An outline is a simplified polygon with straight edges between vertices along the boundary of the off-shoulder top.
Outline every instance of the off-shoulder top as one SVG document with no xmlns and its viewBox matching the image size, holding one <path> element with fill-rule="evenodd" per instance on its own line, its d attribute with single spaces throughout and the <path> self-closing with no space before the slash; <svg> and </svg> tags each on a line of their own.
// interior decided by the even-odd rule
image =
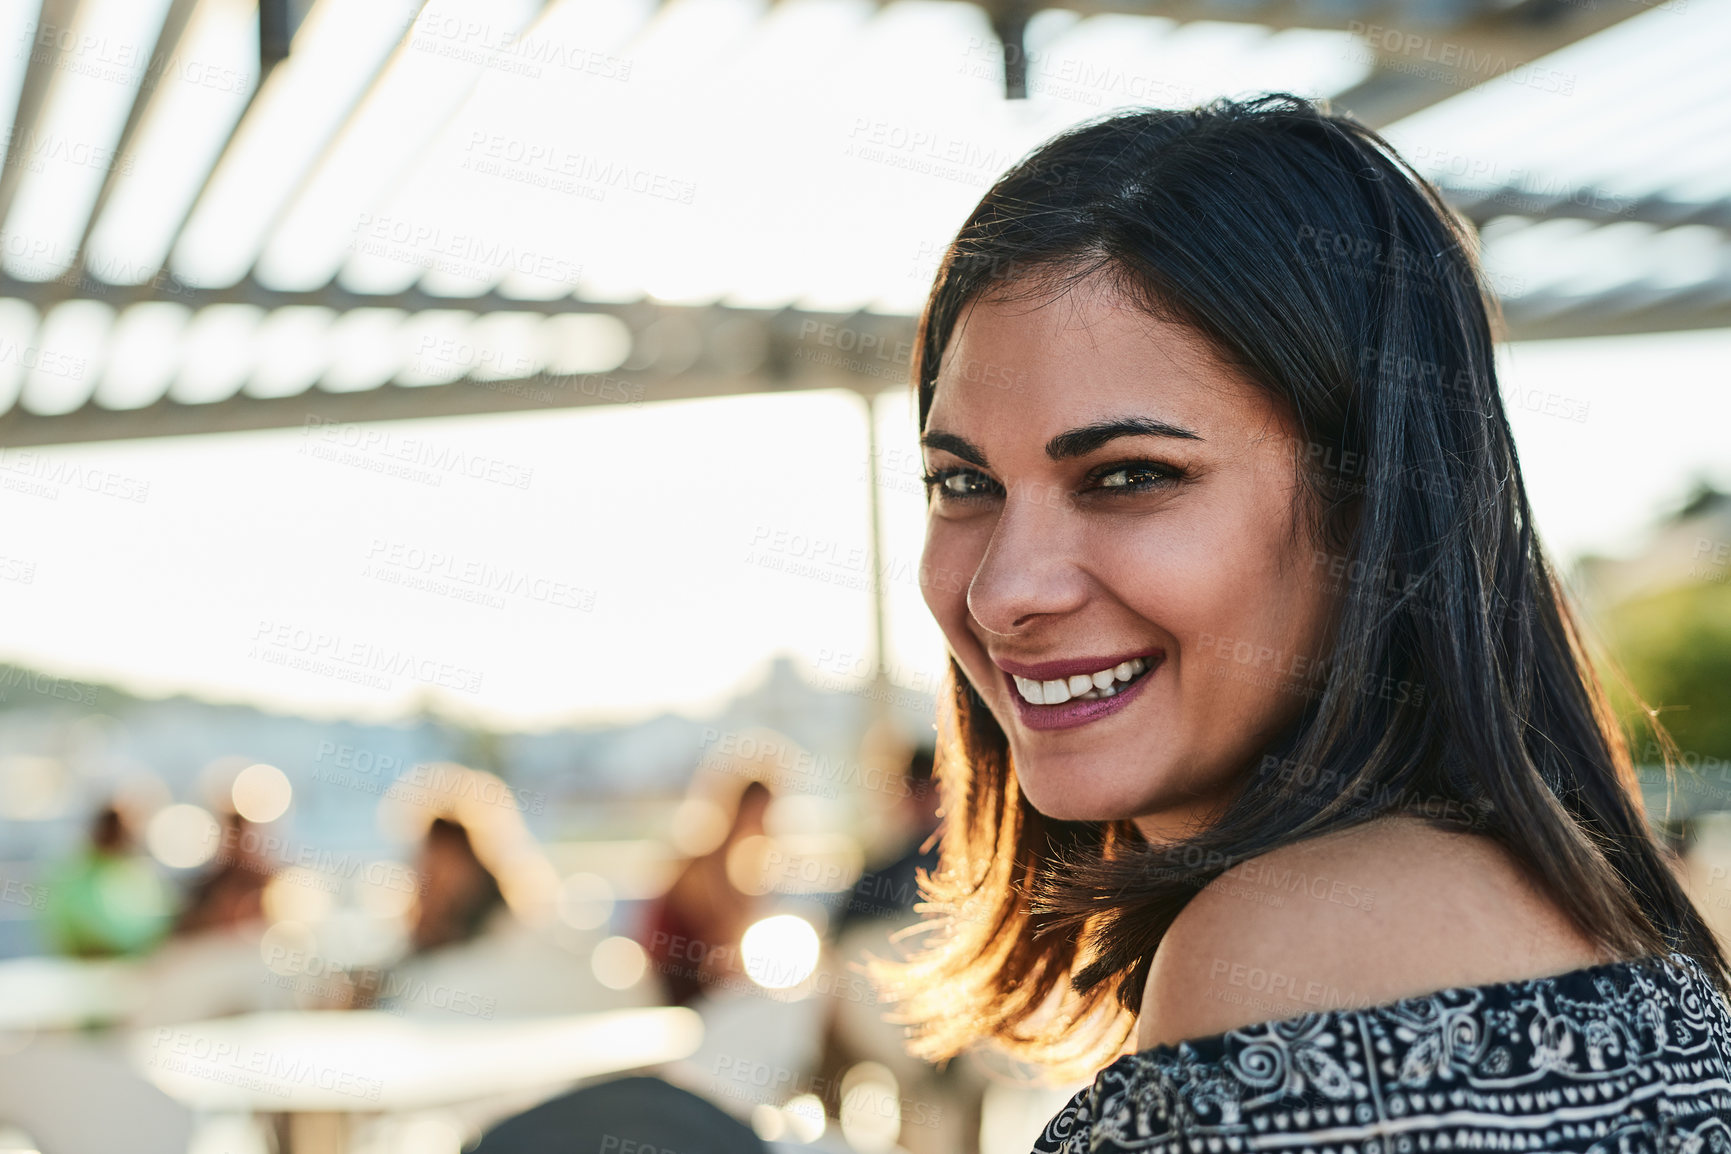
<svg viewBox="0 0 1731 1154">
<path fill-rule="evenodd" d="M 1205 1154 L 1299 1150 L 1341 1154 L 1425 1154 L 1432 1151 L 1490 1150 L 1632 1154 L 1731 1154 L 1731 1011 L 1703 968 L 1689 955 L 1675 952 L 1539 978 L 1443 990 L 1361 1009 L 1316 1011 L 1126 1055 L 1106 1067 L 1057 1114 L 1034 1145 L 1034 1154 Z"/>
</svg>

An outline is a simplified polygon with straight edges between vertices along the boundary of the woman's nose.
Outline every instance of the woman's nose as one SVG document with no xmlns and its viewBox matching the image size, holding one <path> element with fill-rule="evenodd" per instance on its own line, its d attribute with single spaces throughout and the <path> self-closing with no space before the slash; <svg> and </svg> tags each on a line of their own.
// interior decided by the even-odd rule
<svg viewBox="0 0 1731 1154">
<path fill-rule="evenodd" d="M 967 602 L 971 616 L 987 631 L 1004 635 L 1018 633 L 1041 620 L 1075 611 L 1085 603 L 1088 591 L 1087 575 L 1079 563 L 1080 529 L 1061 508 L 1050 508 L 1027 496 L 1010 495 L 967 591 Z"/>
</svg>

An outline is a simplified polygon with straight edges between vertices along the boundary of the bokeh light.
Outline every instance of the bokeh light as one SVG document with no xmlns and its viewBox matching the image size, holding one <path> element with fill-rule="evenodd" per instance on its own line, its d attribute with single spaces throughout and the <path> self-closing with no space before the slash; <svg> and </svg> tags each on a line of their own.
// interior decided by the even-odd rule
<svg viewBox="0 0 1731 1154">
<path fill-rule="evenodd" d="M 231 800 L 237 813 L 248 821 L 261 824 L 274 821 L 287 811 L 293 799 L 293 788 L 287 776 L 275 766 L 259 763 L 246 767 L 236 778 L 231 788 Z"/>
<path fill-rule="evenodd" d="M 465 1144 L 464 1128 L 460 1120 L 454 1115 L 439 1111 L 414 1115 L 405 1120 L 399 1133 L 395 1149 L 414 1154 L 460 1154 Z"/>
<path fill-rule="evenodd" d="M 751 1124 L 755 1133 L 766 1142 L 780 1142 L 788 1132 L 785 1117 L 777 1106 L 767 1103 L 761 1102 L 754 1105 L 750 1117 Z"/>
<path fill-rule="evenodd" d="M 0 757 L 0 818 L 30 821 L 56 817 L 63 809 L 68 793 L 69 776 L 63 762 L 53 757 L 10 754 Z"/>
<path fill-rule="evenodd" d="M 311 928 L 301 922 L 281 921 L 269 926 L 261 936 L 259 948 L 261 958 L 272 973 L 283 977 L 306 973 L 317 966 L 318 938 Z"/>
<path fill-rule="evenodd" d="M 902 1121 L 898 1084 L 893 1072 L 882 1063 L 867 1061 L 852 1066 L 842 1078 L 839 1120 L 843 1135 L 849 1146 L 861 1154 L 885 1154 L 895 1148 L 900 1136 Z"/>
<path fill-rule="evenodd" d="M 614 936 L 605 939 L 597 944 L 591 955 L 591 967 L 596 980 L 609 989 L 624 990 L 635 986 L 643 977 L 647 969 L 648 958 L 641 946 L 630 938 Z"/>
<path fill-rule="evenodd" d="M 311 870 L 299 867 L 292 867 L 275 874 L 266 885 L 262 895 L 263 912 L 270 921 L 315 924 L 328 917 L 334 904 L 332 879 Z"/>
<path fill-rule="evenodd" d="M 595 929 L 605 924 L 613 913 L 615 902 L 613 888 L 605 879 L 596 874 L 585 872 L 570 875 L 561 882 L 557 903 L 559 917 L 566 924 L 577 929 Z"/>
<path fill-rule="evenodd" d="M 182 803 L 168 806 L 158 811 L 148 822 L 145 841 L 150 854 L 163 865 L 176 869 L 191 869 L 207 863 L 215 854 L 221 836 L 219 824 L 214 816 L 199 806 Z"/>
<path fill-rule="evenodd" d="M 805 1093 L 795 1096 L 782 1107 L 782 1112 L 787 1122 L 787 1128 L 793 1138 L 799 1142 L 810 1143 L 818 1141 L 823 1135 L 827 1125 L 826 1114 L 822 1100 L 814 1094 Z"/>
<path fill-rule="evenodd" d="M 761 987 L 774 990 L 790 989 L 804 981 L 815 971 L 821 951 L 821 943 L 817 932 L 809 922 L 797 915 L 787 914 L 765 918 L 751 925 L 743 935 L 741 946 L 742 959 L 748 976 Z"/>
</svg>

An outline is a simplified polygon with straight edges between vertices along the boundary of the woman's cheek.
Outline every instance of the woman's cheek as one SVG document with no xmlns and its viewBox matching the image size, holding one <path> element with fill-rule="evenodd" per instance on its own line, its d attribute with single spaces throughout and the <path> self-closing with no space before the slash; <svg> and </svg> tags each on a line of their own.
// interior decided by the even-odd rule
<svg viewBox="0 0 1731 1154">
<path fill-rule="evenodd" d="M 1197 628 L 1210 629 L 1222 606 L 1231 606 L 1235 595 L 1219 569 L 1219 556 L 1193 550 L 1183 541 L 1170 546 L 1143 546 L 1105 554 L 1095 569 L 1105 587 L 1135 615 L 1169 637 L 1178 638 Z"/>
<path fill-rule="evenodd" d="M 965 611 L 966 595 L 988 539 L 971 525 L 941 520 L 934 517 L 929 522 L 920 564 L 919 578 L 922 594 L 929 608 L 943 622 L 949 614 Z"/>
<path fill-rule="evenodd" d="M 919 563 L 918 577 L 921 594 L 928 608 L 939 623 L 948 626 L 945 617 L 947 599 L 943 589 L 930 579 L 930 575 L 943 569 L 941 558 L 944 552 L 945 542 L 941 525 L 934 519 L 928 522 L 926 535 Z"/>
</svg>

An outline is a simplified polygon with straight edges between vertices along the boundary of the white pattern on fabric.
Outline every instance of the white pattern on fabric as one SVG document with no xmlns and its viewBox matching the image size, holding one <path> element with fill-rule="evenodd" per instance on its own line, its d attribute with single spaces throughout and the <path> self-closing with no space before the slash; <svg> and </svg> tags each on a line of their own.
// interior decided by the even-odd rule
<svg viewBox="0 0 1731 1154">
<path fill-rule="evenodd" d="M 1361 1009 L 1311 1012 L 1124 1056 L 1105 1068 L 1054 1117 L 1034 1146 L 1034 1154 L 1228 1154 L 1232 1152 L 1305 1150 L 1326 1154 L 1429 1154 L 1434 1151 L 1491 1150 L 1577 1154 L 1731 1154 L 1731 1011 L 1700 964 L 1686 954 L 1671 954 L 1594 966 L 1548 977 L 1443 990 Z"/>
</svg>

